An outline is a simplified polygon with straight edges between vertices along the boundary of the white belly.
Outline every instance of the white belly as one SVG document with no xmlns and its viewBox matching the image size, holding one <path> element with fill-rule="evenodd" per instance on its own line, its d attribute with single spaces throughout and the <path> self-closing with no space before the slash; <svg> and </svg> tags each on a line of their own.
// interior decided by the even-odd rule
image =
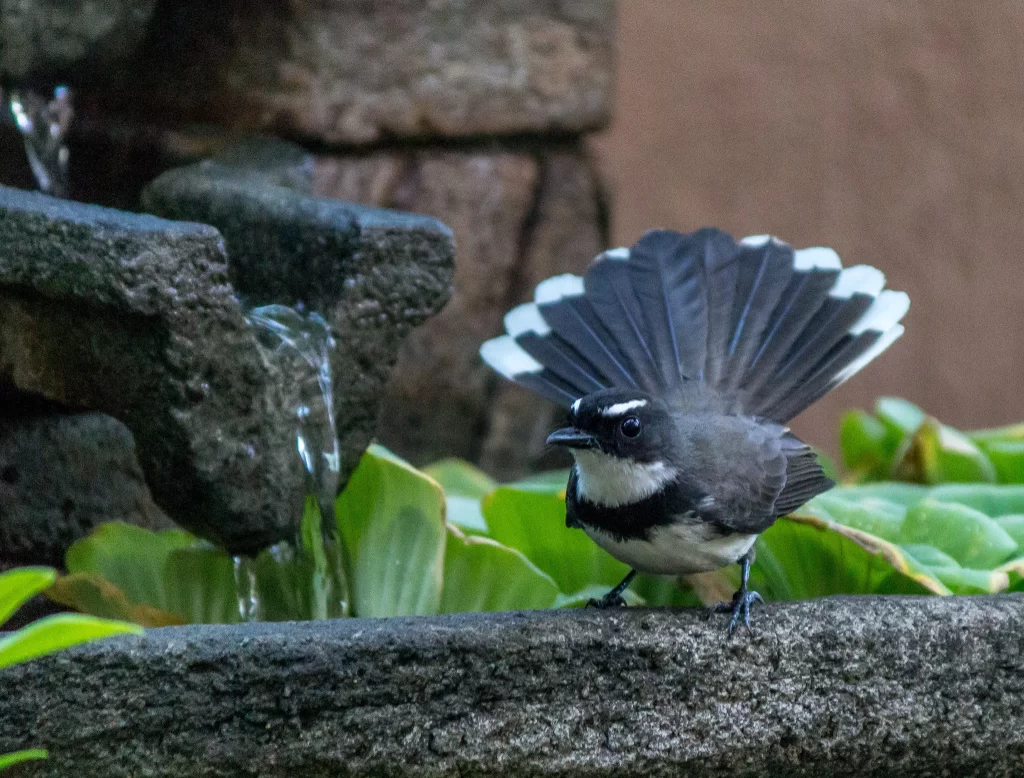
<svg viewBox="0 0 1024 778">
<path fill-rule="evenodd" d="M 649 540 L 630 539 L 620 541 L 602 530 L 584 525 L 586 534 L 602 548 L 616 558 L 639 572 L 660 575 L 682 575 L 716 570 L 738 561 L 751 547 L 758 536 L 753 534 L 736 534 L 708 539 L 707 529 L 698 524 L 679 524 L 652 528 Z"/>
</svg>

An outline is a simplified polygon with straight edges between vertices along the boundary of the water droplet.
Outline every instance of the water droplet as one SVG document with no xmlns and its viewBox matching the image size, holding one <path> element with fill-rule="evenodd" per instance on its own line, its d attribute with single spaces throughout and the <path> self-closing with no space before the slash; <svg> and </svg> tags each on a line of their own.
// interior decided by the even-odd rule
<svg viewBox="0 0 1024 778">
<path fill-rule="evenodd" d="M 73 116 L 71 93 L 67 87 L 59 86 L 54 91 L 52 99 L 48 100 L 33 90 L 12 90 L 6 102 L 22 137 L 29 164 L 38 187 L 42 192 L 65 198 L 68 194 L 68 171 L 69 153 L 66 142 Z"/>
</svg>

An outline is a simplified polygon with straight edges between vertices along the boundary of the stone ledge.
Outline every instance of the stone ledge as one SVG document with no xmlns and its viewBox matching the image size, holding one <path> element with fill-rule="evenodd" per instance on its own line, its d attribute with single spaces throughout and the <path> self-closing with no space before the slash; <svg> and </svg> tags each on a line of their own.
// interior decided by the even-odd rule
<svg viewBox="0 0 1024 778">
<path fill-rule="evenodd" d="M 709 623 L 695 610 L 535 612 L 313 623 L 169 628 L 76 650 L 0 673 L 0 752 L 33 745 L 50 748 L 51 760 L 25 767 L 25 776 L 136 776 L 512 775 L 516 776 L 959 775 L 1008 776 L 1024 762 L 1024 730 L 1019 725 L 1024 684 L 1024 595 L 964 598 L 834 598 L 760 608 L 753 630 L 727 638 L 720 621 Z"/>
</svg>

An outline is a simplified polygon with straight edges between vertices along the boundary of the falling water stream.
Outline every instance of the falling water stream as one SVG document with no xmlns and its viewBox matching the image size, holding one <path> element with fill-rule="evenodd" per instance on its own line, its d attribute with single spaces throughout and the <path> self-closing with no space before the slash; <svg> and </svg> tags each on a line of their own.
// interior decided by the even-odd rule
<svg viewBox="0 0 1024 778">
<path fill-rule="evenodd" d="M 327 323 L 318 313 L 276 304 L 251 309 L 248 314 L 249 323 L 257 330 L 266 345 L 293 358 L 297 372 L 294 378 L 298 391 L 296 410 L 296 449 L 307 473 L 307 493 L 313 497 L 319 510 L 320 525 L 317 530 L 323 537 L 324 558 L 314 558 L 314 585 L 312 609 L 315 618 L 329 618 L 347 615 L 349 599 L 344 548 L 339 543 L 336 533 L 335 502 L 340 481 L 341 460 L 333 400 L 333 384 L 329 356 L 336 344 Z M 260 607 L 251 561 L 236 559 L 235 566 L 240 615 L 244 621 L 259 619 Z M 274 559 L 294 558 L 295 554 L 311 553 L 300 536 L 292 549 L 281 543 L 270 550 Z"/>
<path fill-rule="evenodd" d="M 27 157 L 38 187 L 43 192 L 59 197 L 67 197 L 68 190 L 69 151 L 67 145 L 67 139 L 73 115 L 71 93 L 67 87 L 58 86 L 49 100 L 30 89 L 11 89 L 7 99 L 9 110 L 22 137 Z"/>
</svg>

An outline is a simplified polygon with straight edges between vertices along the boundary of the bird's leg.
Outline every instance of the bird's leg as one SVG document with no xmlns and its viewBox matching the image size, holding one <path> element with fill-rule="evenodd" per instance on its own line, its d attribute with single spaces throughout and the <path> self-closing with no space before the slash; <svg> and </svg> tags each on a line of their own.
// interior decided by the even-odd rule
<svg viewBox="0 0 1024 778">
<path fill-rule="evenodd" d="M 633 579 L 637 575 L 637 570 L 631 570 L 621 582 L 600 599 L 589 599 L 586 607 L 595 607 L 601 609 L 612 607 L 622 607 L 627 604 L 622 596 L 622 592 L 628 587 Z"/>
<path fill-rule="evenodd" d="M 741 567 L 741 580 L 740 587 L 734 595 L 731 602 L 720 603 L 710 609 L 708 614 L 717 613 L 732 613 L 727 630 L 731 635 L 741 621 L 749 629 L 750 624 L 749 620 L 751 604 L 755 602 L 763 602 L 761 595 L 755 591 L 749 591 L 747 587 L 750 569 L 753 557 L 753 548 L 739 560 Z"/>
</svg>

